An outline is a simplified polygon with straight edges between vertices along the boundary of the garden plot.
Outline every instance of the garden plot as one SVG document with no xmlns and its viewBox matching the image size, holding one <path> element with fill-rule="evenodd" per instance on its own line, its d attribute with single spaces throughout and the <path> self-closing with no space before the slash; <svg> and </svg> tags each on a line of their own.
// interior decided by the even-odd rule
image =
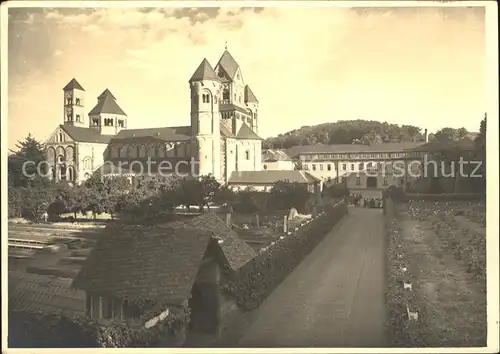
<svg viewBox="0 0 500 354">
<path fill-rule="evenodd" d="M 475 214 L 480 221 L 481 208 L 471 202 L 434 202 L 410 201 L 406 209 L 396 214 L 402 229 L 402 238 L 413 277 L 412 282 L 423 326 L 421 336 L 422 345 L 434 347 L 456 347 L 485 346 L 487 329 L 486 318 L 485 249 L 485 237 L 472 230 L 465 229 L 456 221 L 455 216 L 463 216 L 468 218 L 465 212 L 471 205 L 476 208 Z"/>
</svg>

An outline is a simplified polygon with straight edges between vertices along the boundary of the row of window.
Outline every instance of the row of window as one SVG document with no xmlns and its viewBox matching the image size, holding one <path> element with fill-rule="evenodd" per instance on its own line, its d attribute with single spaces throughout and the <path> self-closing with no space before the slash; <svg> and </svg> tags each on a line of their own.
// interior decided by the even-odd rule
<svg viewBox="0 0 500 354">
<path fill-rule="evenodd" d="M 72 113 L 68 113 L 67 115 L 66 113 L 66 121 L 71 122 L 73 122 L 73 117 Z M 83 122 L 83 121 L 80 114 L 76 114 L 75 117 L 75 121 L 78 122 Z"/>
<path fill-rule="evenodd" d="M 71 97 L 67 97 L 65 101 L 65 105 L 73 105 L 73 98 Z M 74 104 L 78 106 L 83 106 L 82 100 L 79 98 L 75 98 Z"/>
<path fill-rule="evenodd" d="M 351 163 L 352 164 L 343 163 L 341 166 L 341 170 L 346 171 L 349 169 L 351 171 L 367 169 L 383 170 L 385 168 L 386 171 L 391 171 L 392 169 L 393 162 L 389 161 L 385 162 Z M 320 171 L 325 171 L 323 170 L 331 171 L 334 169 L 334 165 L 330 163 L 324 163 L 312 164 L 310 165 L 305 163 L 302 168 L 305 170 L 309 170 L 309 167 L 313 171 L 319 170 Z M 418 166 L 413 166 L 414 170 Z"/>
<path fill-rule="evenodd" d="M 356 179 L 356 184 L 357 186 L 361 186 L 361 180 L 360 176 L 357 176 Z M 383 186 L 388 186 L 388 181 L 387 177 L 383 177 L 383 182 L 382 180 Z M 401 186 L 404 185 L 404 178 L 402 178 L 398 181 Z M 376 187 L 376 184 L 373 186 Z M 341 177 L 340 180 L 341 182 Z"/>
<path fill-rule="evenodd" d="M 51 168 L 52 172 L 52 179 L 58 181 L 75 181 L 76 177 L 75 169 L 71 166 L 67 167 L 64 165 L 58 165 L 60 166 L 55 166 Z"/>
<path fill-rule="evenodd" d="M 305 160 L 336 160 L 343 159 L 347 160 L 356 159 L 389 159 L 411 157 L 417 158 L 423 156 L 423 152 L 412 151 L 414 152 L 407 152 L 385 153 L 362 153 L 340 154 L 336 153 L 326 154 L 301 154 L 300 159 Z"/>
<path fill-rule="evenodd" d="M 356 179 L 356 185 L 359 186 L 361 185 L 361 180 L 360 176 L 357 176 Z M 388 181 L 387 177 L 383 177 L 383 184 L 384 186 L 388 186 Z"/>
<path fill-rule="evenodd" d="M 175 157 L 189 157 L 191 153 L 190 144 L 181 144 L 183 145 L 176 144 L 170 149 L 163 145 L 153 145 L 148 148 L 144 145 L 140 146 L 135 146 L 111 147 L 111 157 L 116 158 L 124 158 L 128 157 L 133 158 L 138 157 L 142 158 L 151 157 L 165 157 L 165 154 Z"/>
<path fill-rule="evenodd" d="M 243 98 L 242 94 L 238 94 L 234 93 L 233 98 L 233 102 L 231 102 L 230 97 L 230 93 L 229 88 L 224 88 L 222 94 L 221 104 L 228 104 L 237 102 L 241 104 L 242 102 L 243 104 Z M 201 99 L 202 103 L 210 103 L 211 94 L 207 93 L 203 93 Z M 193 92 L 192 99 L 193 103 L 196 104 L 198 100 L 197 94 Z M 213 96 L 214 103 L 217 104 L 217 96 Z"/>
<path fill-rule="evenodd" d="M 115 118 L 104 118 L 103 122 L 104 124 L 104 126 L 114 126 L 114 124 Z M 91 121 L 91 126 L 96 127 L 100 126 L 100 118 L 96 117 L 93 117 Z M 124 119 L 116 119 L 116 126 L 122 128 L 126 128 L 125 121 Z"/>
</svg>

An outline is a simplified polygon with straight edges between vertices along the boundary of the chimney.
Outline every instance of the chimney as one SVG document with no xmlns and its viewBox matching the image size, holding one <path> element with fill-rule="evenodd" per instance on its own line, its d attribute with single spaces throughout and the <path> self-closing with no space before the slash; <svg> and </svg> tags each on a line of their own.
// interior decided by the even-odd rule
<svg viewBox="0 0 500 354">
<path fill-rule="evenodd" d="M 428 131 L 426 128 L 424 131 L 424 142 L 426 142 L 427 144 L 428 140 Z"/>
</svg>

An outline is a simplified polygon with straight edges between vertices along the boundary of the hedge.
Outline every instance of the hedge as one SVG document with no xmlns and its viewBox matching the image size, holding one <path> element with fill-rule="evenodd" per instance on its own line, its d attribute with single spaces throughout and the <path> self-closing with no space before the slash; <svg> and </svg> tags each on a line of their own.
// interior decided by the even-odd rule
<svg viewBox="0 0 500 354">
<path fill-rule="evenodd" d="M 296 267 L 322 240 L 332 228 L 347 212 L 347 205 L 342 201 L 328 209 L 325 213 L 288 235 L 285 235 L 244 266 L 235 274 L 224 273 L 221 283 L 221 289 L 235 299 L 239 308 L 243 310 L 252 310 L 259 306 L 267 297 Z"/>
<path fill-rule="evenodd" d="M 101 347 L 141 347 L 176 346 L 180 344 L 177 340 L 177 335 L 187 322 L 188 315 L 181 312 L 176 314 L 171 312 L 168 319 L 151 328 L 147 329 L 142 325 L 132 326 L 124 322 L 113 322 L 97 321 L 84 317 L 69 316 L 59 313 L 48 313 L 9 308 L 8 345 L 12 348 L 58 348 Z"/>
</svg>

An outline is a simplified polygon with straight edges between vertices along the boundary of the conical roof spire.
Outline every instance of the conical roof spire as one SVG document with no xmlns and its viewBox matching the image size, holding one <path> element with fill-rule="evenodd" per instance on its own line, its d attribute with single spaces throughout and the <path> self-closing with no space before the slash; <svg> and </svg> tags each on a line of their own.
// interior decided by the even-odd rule
<svg viewBox="0 0 500 354">
<path fill-rule="evenodd" d="M 194 73 L 189 81 L 189 82 L 205 80 L 219 80 L 217 75 L 212 67 L 205 57 L 204 58 Z"/>
<path fill-rule="evenodd" d="M 63 91 L 68 91 L 73 89 L 82 90 L 80 91 L 85 91 L 84 89 L 78 82 L 74 77 L 63 89 Z"/>
<path fill-rule="evenodd" d="M 98 102 L 96 106 L 89 112 L 89 115 L 98 115 L 104 113 L 110 114 L 127 115 L 116 102 L 116 99 L 109 89 L 105 89 L 98 97 Z"/>
<path fill-rule="evenodd" d="M 238 63 L 236 61 L 233 56 L 229 53 L 227 49 L 227 45 L 226 44 L 226 48 L 217 65 L 216 66 L 220 66 L 224 70 L 231 80 L 234 79 L 239 67 Z"/>
</svg>

